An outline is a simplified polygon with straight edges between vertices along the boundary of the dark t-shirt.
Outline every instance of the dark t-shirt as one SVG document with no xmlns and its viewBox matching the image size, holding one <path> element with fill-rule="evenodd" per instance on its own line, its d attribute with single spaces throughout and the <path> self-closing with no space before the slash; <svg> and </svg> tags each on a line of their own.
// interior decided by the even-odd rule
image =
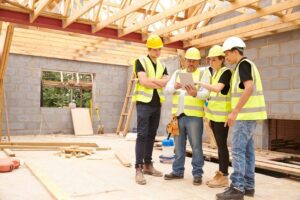
<svg viewBox="0 0 300 200">
<path fill-rule="evenodd" d="M 152 106 L 161 106 L 160 100 L 159 97 L 157 90 L 158 89 L 154 89 L 152 99 L 149 103 L 146 103 L 138 101 L 137 100 L 137 104 L 144 104 Z M 138 59 L 136 61 L 136 75 L 139 72 L 145 72 L 145 71 L 142 65 Z M 156 73 L 157 64 L 153 62 L 149 56 L 148 57 L 151 61 L 155 71 Z M 163 73 L 163 75 L 168 75 L 167 71 L 166 67 Z"/>
<path fill-rule="evenodd" d="M 230 70 L 226 70 L 221 76 L 219 80 L 219 83 L 223 83 L 224 84 L 224 88 L 221 90 L 221 94 L 226 95 L 227 95 L 228 91 L 229 93 L 230 87 L 230 82 L 232 74 Z"/>
<path fill-rule="evenodd" d="M 218 83 L 222 83 L 224 84 L 224 88 L 221 90 L 221 94 L 225 95 L 229 92 L 230 88 L 230 82 L 232 74 L 230 70 L 226 70 L 221 76 Z M 210 72 L 212 76 L 213 74 L 213 70 L 210 66 L 209 69 Z"/>
<path fill-rule="evenodd" d="M 253 80 L 251 73 L 251 64 L 249 62 L 245 60 L 247 58 L 245 57 L 243 58 L 238 62 L 241 63 L 237 65 L 239 65 L 239 73 L 240 79 L 239 88 L 241 89 L 245 89 L 245 87 L 243 83 L 244 81 Z"/>
</svg>

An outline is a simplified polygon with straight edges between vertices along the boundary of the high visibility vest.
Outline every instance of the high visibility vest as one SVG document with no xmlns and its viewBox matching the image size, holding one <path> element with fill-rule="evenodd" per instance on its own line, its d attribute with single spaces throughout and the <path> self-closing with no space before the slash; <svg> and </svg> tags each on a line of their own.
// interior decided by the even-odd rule
<svg viewBox="0 0 300 200">
<path fill-rule="evenodd" d="M 206 117 L 210 120 L 217 122 L 225 122 L 229 113 L 231 109 L 231 105 L 230 100 L 231 102 L 230 95 L 230 91 L 225 95 L 222 94 L 220 90 L 219 94 L 211 90 L 210 95 L 208 102 L 208 105 L 205 113 L 205 117 Z M 216 72 L 214 74 L 212 77 L 212 85 L 217 85 L 219 82 L 220 78 L 225 71 L 229 70 L 231 70 L 224 66 Z"/>
<path fill-rule="evenodd" d="M 203 110 L 204 105 L 204 101 L 194 97 L 190 96 L 186 93 L 186 94 L 184 97 L 184 108 L 183 113 L 188 116 L 201 117 L 205 116 L 204 115 L 204 108 Z M 182 92 L 182 89 L 178 89 L 173 95 L 172 100 L 172 114 L 175 115 L 176 115 L 178 110 L 178 106 L 181 90 Z M 194 82 L 200 82 L 204 73 L 204 72 L 197 68 L 192 74 Z M 186 69 L 182 70 L 179 70 L 175 72 L 176 74 L 176 82 L 180 82 L 179 79 L 178 73 L 181 72 L 187 73 Z M 197 84 L 196 88 L 198 91 L 199 86 Z"/>
<path fill-rule="evenodd" d="M 243 107 L 238 114 L 237 119 L 238 120 L 260 120 L 267 119 L 267 116 L 262 84 L 259 72 L 255 64 L 251 61 L 247 59 L 243 60 L 246 61 L 250 63 L 251 65 L 251 73 L 253 81 L 254 88 L 252 93 L 245 105 Z M 235 70 L 234 74 L 232 78 L 231 101 L 231 105 L 232 109 L 234 109 L 239 101 L 241 96 L 244 91 L 244 89 L 240 89 L 239 86 L 240 82 L 239 69 L 240 66 L 238 65 Z"/>
<path fill-rule="evenodd" d="M 162 78 L 165 67 L 157 58 L 157 60 L 156 73 L 151 61 L 149 57 L 145 56 L 138 59 L 143 67 L 148 78 L 155 78 L 160 79 Z M 138 82 L 135 85 L 133 98 L 131 99 L 134 101 L 138 101 L 146 103 L 148 103 L 152 100 L 154 89 L 145 87 Z M 165 98 L 163 94 L 162 88 L 157 89 L 157 90 L 160 100 L 161 103 L 165 101 Z M 136 62 L 135 60 L 133 67 L 133 72 L 136 73 Z M 136 76 L 137 78 L 137 73 Z"/>
</svg>

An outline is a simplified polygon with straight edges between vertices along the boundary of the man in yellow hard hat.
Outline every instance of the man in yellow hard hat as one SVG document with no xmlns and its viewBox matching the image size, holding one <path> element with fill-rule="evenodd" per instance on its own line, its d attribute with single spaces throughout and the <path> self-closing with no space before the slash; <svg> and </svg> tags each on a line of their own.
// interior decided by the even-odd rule
<svg viewBox="0 0 300 200">
<path fill-rule="evenodd" d="M 135 166 L 136 170 L 136 174 L 135 179 L 137 183 L 142 185 L 146 184 L 146 180 L 144 174 L 161 177 L 162 173 L 153 167 L 152 158 L 153 147 L 155 138 L 159 124 L 161 109 L 161 103 L 165 101 L 162 89 L 167 83 L 169 79 L 166 67 L 160 62 L 159 57 L 161 53 L 161 48 L 163 47 L 163 43 L 161 39 L 158 35 L 151 35 L 148 39 L 146 45 L 148 49 L 148 55 L 140 58 L 135 61 L 133 69 L 136 74 L 138 81 L 135 86 L 133 98 L 133 101 L 136 101 L 137 119 L 137 137 L 135 150 L 136 156 L 136 162 Z"/>
<path fill-rule="evenodd" d="M 192 183 L 195 185 L 201 185 L 202 182 L 203 168 L 204 163 L 202 147 L 203 122 L 204 110 L 204 100 L 208 97 L 209 93 L 205 88 L 199 87 L 199 85 L 184 85 L 180 81 L 180 73 L 191 73 L 194 83 L 204 82 L 209 83 L 210 77 L 207 70 L 198 68 L 201 58 L 199 50 L 193 47 L 187 50 L 185 56 L 185 69 L 175 71 L 165 89 L 166 93 L 173 94 L 172 101 L 172 114 L 178 118 L 179 130 L 179 136 L 174 136 L 175 146 L 175 159 L 172 166 L 172 172 L 169 174 L 165 174 L 164 180 L 181 179 L 184 177 L 184 167 L 186 151 L 186 140 L 188 139 L 192 148 L 192 164 L 193 168 L 192 173 L 194 178 Z"/>
<path fill-rule="evenodd" d="M 255 64 L 250 60 L 243 56 L 243 53 L 246 46 L 243 40 L 237 37 L 230 37 L 223 42 L 223 49 L 226 59 L 229 64 L 235 64 L 236 67 L 233 73 L 231 84 L 231 111 L 227 118 L 227 124 L 231 127 L 233 127 L 232 140 L 231 147 L 232 145 L 232 162 L 233 172 L 230 177 L 231 181 L 231 186 L 224 192 L 216 195 L 218 200 L 244 200 L 244 195 L 249 196 L 254 196 L 255 178 L 255 154 L 253 137 L 255 132 L 256 125 L 256 121 L 267 119 L 266 109 L 261 78 L 258 70 Z"/>
</svg>

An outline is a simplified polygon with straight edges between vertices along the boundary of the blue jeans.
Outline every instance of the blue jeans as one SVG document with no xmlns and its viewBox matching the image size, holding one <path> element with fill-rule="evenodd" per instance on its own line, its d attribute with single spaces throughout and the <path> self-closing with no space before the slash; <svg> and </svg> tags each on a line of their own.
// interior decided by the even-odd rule
<svg viewBox="0 0 300 200">
<path fill-rule="evenodd" d="M 246 121 L 236 121 L 233 127 L 232 148 L 232 165 L 234 172 L 232 173 L 230 178 L 232 182 L 230 185 L 241 191 L 244 192 L 245 189 L 254 189 L 255 181 L 255 155 L 254 142 L 253 137 L 256 126 L 256 121 L 252 120 Z"/>
<path fill-rule="evenodd" d="M 203 123 L 203 119 L 199 117 L 182 116 L 178 118 L 179 124 L 179 135 L 174 137 L 175 145 L 175 159 L 173 163 L 173 174 L 179 176 L 183 176 L 185 168 L 184 168 L 186 152 L 186 141 L 188 137 L 190 144 L 192 148 L 192 164 L 193 168 L 192 173 L 194 177 L 202 177 L 203 171 L 203 167 L 204 163 L 202 145 Z"/>
</svg>

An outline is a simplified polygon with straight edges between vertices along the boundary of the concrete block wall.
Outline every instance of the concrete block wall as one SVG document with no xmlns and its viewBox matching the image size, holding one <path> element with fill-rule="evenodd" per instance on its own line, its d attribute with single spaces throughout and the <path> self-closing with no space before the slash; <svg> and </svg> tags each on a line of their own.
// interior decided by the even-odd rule
<svg viewBox="0 0 300 200">
<path fill-rule="evenodd" d="M 247 41 L 247 45 L 246 56 L 249 56 L 257 65 L 262 77 L 264 92 L 267 104 L 268 117 L 272 119 L 287 119 L 300 120 L 300 114 L 299 106 L 300 98 L 300 30 L 287 32 L 278 34 L 249 41 Z"/>
<path fill-rule="evenodd" d="M 115 132 L 124 99 L 127 86 L 125 83 L 127 79 L 128 71 L 128 66 L 123 66 L 80 62 L 57 59 L 10 54 L 5 79 L 5 86 L 7 97 L 10 129 L 12 134 L 37 134 L 62 133 L 73 134 L 73 128 L 70 110 L 67 108 L 52 108 L 40 107 L 41 78 L 42 70 L 55 70 L 81 72 L 92 73 L 94 74 L 93 98 L 94 104 L 99 106 L 103 123 L 105 127 L 105 132 Z M 94 111 L 93 123 L 95 131 L 98 124 L 96 116 Z M 5 132 L 5 118 L 3 117 L 3 126 Z"/>
</svg>

